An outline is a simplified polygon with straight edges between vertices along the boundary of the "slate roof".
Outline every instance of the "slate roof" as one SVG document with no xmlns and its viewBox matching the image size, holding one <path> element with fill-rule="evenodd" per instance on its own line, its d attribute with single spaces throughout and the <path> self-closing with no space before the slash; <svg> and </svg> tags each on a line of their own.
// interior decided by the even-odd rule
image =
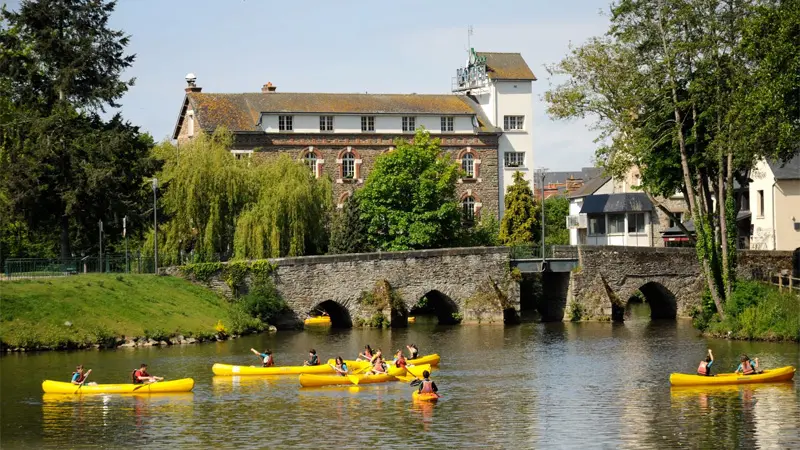
<svg viewBox="0 0 800 450">
<path fill-rule="evenodd" d="M 177 138 L 186 107 L 190 105 L 202 129 L 211 130 L 223 126 L 234 132 L 257 132 L 262 130 L 257 125 L 262 113 L 336 114 L 396 114 L 423 115 L 427 114 L 448 115 L 476 115 L 480 132 L 497 132 L 475 102 L 466 96 L 450 94 L 437 95 L 399 94 L 355 94 L 258 92 L 260 93 L 188 93 L 185 98 L 183 109 L 174 130 L 173 139 Z"/>
<path fill-rule="evenodd" d="M 660 232 L 664 235 L 670 235 L 674 236 L 678 235 L 682 236 L 686 234 L 676 225 Z M 694 233 L 695 231 L 693 220 L 690 219 L 682 223 L 690 233 Z"/>
<path fill-rule="evenodd" d="M 608 176 L 599 176 L 586 181 L 582 187 L 570 195 L 570 198 L 576 198 L 590 196 L 612 178 Z"/>
<path fill-rule="evenodd" d="M 776 160 L 767 160 L 768 163 L 774 175 L 776 180 L 795 180 L 800 179 L 800 154 L 796 154 L 790 161 L 783 162 Z"/>
<path fill-rule="evenodd" d="M 610 194 L 590 195 L 585 198 L 580 213 L 583 214 L 608 213 L 629 212 L 637 212 L 652 211 L 654 208 L 652 203 L 646 194 L 642 193 L 620 193 L 616 194 Z"/>
<path fill-rule="evenodd" d="M 568 186 L 565 184 L 570 180 L 581 180 L 581 186 L 590 180 L 598 176 L 599 173 L 602 169 L 591 167 L 586 167 L 578 171 L 551 172 L 547 172 L 545 182 L 545 186 L 551 186 L 552 184 L 556 184 L 558 193 L 560 195 L 565 193 Z"/>
<path fill-rule="evenodd" d="M 501 80 L 524 80 L 535 81 L 537 79 L 523 58 L 520 53 L 479 52 L 476 52 L 478 56 L 482 56 L 486 57 L 487 74 L 490 79 Z"/>
</svg>

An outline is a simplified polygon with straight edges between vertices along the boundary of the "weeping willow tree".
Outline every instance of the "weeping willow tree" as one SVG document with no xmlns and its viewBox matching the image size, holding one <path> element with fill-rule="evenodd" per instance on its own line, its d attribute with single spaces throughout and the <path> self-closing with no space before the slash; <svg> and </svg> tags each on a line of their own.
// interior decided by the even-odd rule
<svg viewBox="0 0 800 450">
<path fill-rule="evenodd" d="M 307 167 L 284 154 L 266 163 L 258 164 L 253 167 L 255 184 L 260 188 L 257 200 L 248 206 L 237 219 L 234 245 L 236 258 L 262 258 L 322 253 L 327 245 L 327 227 L 332 205 L 332 190 L 330 182 L 326 177 L 320 180 L 315 179 Z"/>
</svg>

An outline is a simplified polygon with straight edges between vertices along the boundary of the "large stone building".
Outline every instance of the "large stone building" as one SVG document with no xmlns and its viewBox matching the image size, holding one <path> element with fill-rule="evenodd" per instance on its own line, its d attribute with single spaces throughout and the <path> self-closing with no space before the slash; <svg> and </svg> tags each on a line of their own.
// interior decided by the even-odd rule
<svg viewBox="0 0 800 450">
<path fill-rule="evenodd" d="M 440 95 L 382 94 L 282 93 L 269 82 L 256 93 L 204 93 L 196 84 L 194 75 L 187 76 L 188 85 L 173 135 L 179 145 L 190 140 L 200 132 L 210 132 L 223 125 L 234 134 L 233 153 L 240 157 L 262 158 L 284 153 L 306 163 L 317 177 L 328 176 L 333 181 L 335 202 L 339 205 L 356 189 L 362 186 L 379 155 L 392 150 L 396 138 L 411 139 L 416 130 L 423 128 L 441 140 L 443 150 L 461 166 L 464 175 L 459 181 L 458 194 L 466 217 L 484 214 L 501 215 L 504 193 L 514 171 L 521 170 L 529 181 L 533 162 L 531 127 L 532 105 L 532 83 L 536 78 L 519 53 L 481 53 L 472 51 L 468 62 L 453 81 L 453 93 Z"/>
</svg>

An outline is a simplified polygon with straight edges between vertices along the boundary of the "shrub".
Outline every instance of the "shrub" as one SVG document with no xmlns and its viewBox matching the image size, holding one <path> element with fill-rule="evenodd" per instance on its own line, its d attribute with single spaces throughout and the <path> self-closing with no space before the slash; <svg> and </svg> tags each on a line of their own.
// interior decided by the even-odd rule
<svg viewBox="0 0 800 450">
<path fill-rule="evenodd" d="M 230 317 L 230 331 L 234 334 L 241 335 L 259 332 L 266 329 L 267 325 L 259 319 L 250 315 L 241 304 L 237 304 L 232 307 L 229 313 Z"/>
<path fill-rule="evenodd" d="M 582 320 L 584 314 L 584 310 L 582 305 L 578 301 L 574 301 L 569 304 L 567 312 L 568 316 L 572 322 L 577 322 Z"/>
<path fill-rule="evenodd" d="M 162 329 L 157 328 L 153 329 L 145 329 L 144 333 L 146 338 L 155 340 L 156 341 L 167 341 L 170 337 L 168 333 Z"/>
<path fill-rule="evenodd" d="M 257 318 L 263 322 L 269 322 L 278 314 L 284 311 L 288 306 L 278 291 L 271 279 L 267 278 L 261 282 L 254 284 L 249 293 L 240 299 L 239 303 L 250 316 Z"/>
</svg>

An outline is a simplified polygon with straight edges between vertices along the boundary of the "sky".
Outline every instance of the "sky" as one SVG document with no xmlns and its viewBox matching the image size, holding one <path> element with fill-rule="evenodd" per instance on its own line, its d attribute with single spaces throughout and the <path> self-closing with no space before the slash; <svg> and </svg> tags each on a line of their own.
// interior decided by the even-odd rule
<svg viewBox="0 0 800 450">
<path fill-rule="evenodd" d="M 467 26 L 472 25 L 471 45 L 478 51 L 520 52 L 539 80 L 534 82 L 533 133 L 535 166 L 564 171 L 592 165 L 595 135 L 583 121 L 551 121 L 547 116 L 542 95 L 551 85 L 544 67 L 566 56 L 570 43 L 577 44 L 606 31 L 609 0 L 501 0 L 487 1 L 459 0 L 351 1 L 187 0 L 119 0 L 110 25 L 131 35 L 129 51 L 137 55 L 134 65 L 125 75 L 137 81 L 121 101 L 123 116 L 160 140 L 170 137 L 181 106 L 186 73 L 193 72 L 204 92 L 257 92 L 269 80 L 282 92 L 449 93 L 454 72 L 467 60 Z"/>
</svg>

